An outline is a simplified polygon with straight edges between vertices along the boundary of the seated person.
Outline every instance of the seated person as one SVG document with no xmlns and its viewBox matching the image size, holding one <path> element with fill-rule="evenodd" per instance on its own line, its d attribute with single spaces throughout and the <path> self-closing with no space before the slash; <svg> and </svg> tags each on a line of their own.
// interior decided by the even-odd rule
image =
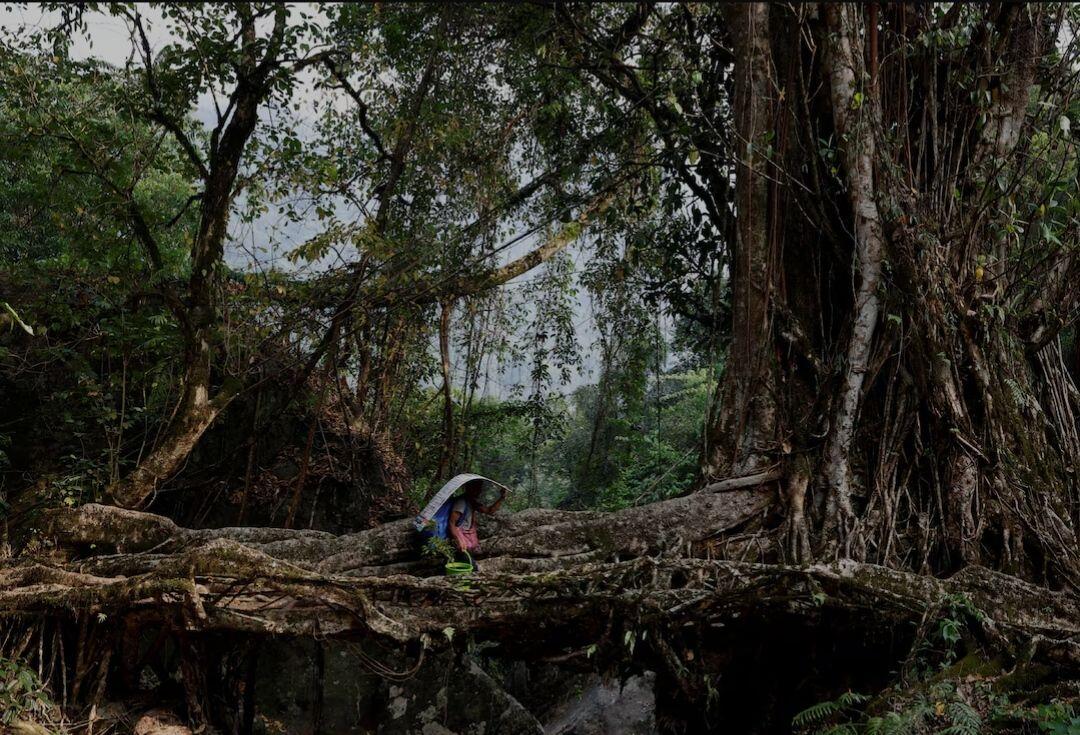
<svg viewBox="0 0 1080 735">
<path fill-rule="evenodd" d="M 475 479 L 465 483 L 463 495 L 455 500 L 451 508 L 448 525 L 452 540 L 462 559 L 467 559 L 469 554 L 480 549 L 477 528 L 476 513 L 492 514 L 498 510 L 506 495 L 506 489 L 501 487 L 498 499 L 489 506 L 481 503 L 479 499 L 482 492 L 485 480 Z"/>
</svg>

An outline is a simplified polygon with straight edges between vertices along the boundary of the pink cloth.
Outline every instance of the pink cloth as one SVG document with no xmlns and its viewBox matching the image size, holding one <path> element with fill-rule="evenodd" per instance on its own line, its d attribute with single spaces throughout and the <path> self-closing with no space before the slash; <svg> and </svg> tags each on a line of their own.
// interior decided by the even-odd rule
<svg viewBox="0 0 1080 735">
<path fill-rule="evenodd" d="M 465 549 L 468 551 L 476 551 L 480 549 L 480 546 L 476 529 L 475 526 L 468 530 L 461 528 L 458 529 L 459 534 L 465 545 Z"/>
<path fill-rule="evenodd" d="M 451 532 L 464 546 L 465 550 L 470 551 L 479 550 L 480 546 L 477 531 L 476 515 L 475 510 L 469 501 L 465 498 L 458 498 L 452 507 L 451 520 Z M 453 513 L 460 513 L 464 517 L 457 519 L 461 521 L 460 526 L 453 523 Z"/>
</svg>

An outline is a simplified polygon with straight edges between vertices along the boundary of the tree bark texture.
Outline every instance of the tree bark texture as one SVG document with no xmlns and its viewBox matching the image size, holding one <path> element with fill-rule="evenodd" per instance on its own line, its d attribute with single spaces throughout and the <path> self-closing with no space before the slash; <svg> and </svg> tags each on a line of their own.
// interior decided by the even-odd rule
<svg viewBox="0 0 1080 735">
<path fill-rule="evenodd" d="M 732 339 L 724 379 L 718 389 L 716 414 L 707 438 L 705 475 L 729 474 L 741 475 L 766 469 L 776 451 L 776 358 L 773 340 L 771 300 L 774 296 L 776 241 L 772 238 L 769 187 L 771 171 L 768 136 L 775 131 L 775 79 L 769 42 L 770 3 L 757 2 L 731 5 L 727 10 L 735 57 L 733 106 L 735 119 L 736 237 L 732 247 Z"/>
<path fill-rule="evenodd" d="M 63 512 L 52 518 L 58 542 L 74 554 L 68 561 L 5 561 L 0 568 L 0 611 L 6 614 L 88 615 L 151 615 L 189 632 L 224 631 L 305 635 L 372 635 L 401 644 L 425 639 L 430 645 L 448 628 L 497 643 L 512 643 L 516 655 L 552 655 L 556 647 L 587 645 L 612 615 L 640 626 L 705 625 L 752 611 L 766 615 L 774 606 L 812 619 L 823 605 L 863 609 L 880 621 L 917 621 L 961 595 L 987 616 L 982 626 L 1013 656 L 1034 645 L 1080 664 L 1080 606 L 1075 595 L 1047 590 L 1010 576 L 973 566 L 946 580 L 850 561 L 799 567 L 712 558 L 713 548 L 695 541 L 694 535 L 713 531 L 690 523 L 712 504 L 711 518 L 724 517 L 732 530 L 761 513 L 771 493 L 751 490 L 717 494 L 701 494 L 621 513 L 526 512 L 501 518 L 486 541 L 484 572 L 465 580 L 400 573 L 409 563 L 409 531 L 399 523 L 342 538 L 318 532 L 277 529 L 187 530 L 151 514 L 99 506 Z M 129 538 L 131 547 L 118 554 L 97 546 L 92 557 L 78 557 L 91 542 Z M 543 546 L 525 530 L 530 527 L 547 540 Z"/>
<path fill-rule="evenodd" d="M 825 57 L 836 134 L 844 141 L 843 158 L 848 195 L 855 220 L 855 264 L 852 270 L 858 284 L 853 308 L 854 320 L 849 337 L 843 376 L 826 451 L 824 472 L 829 489 L 829 525 L 842 535 L 843 523 L 852 518 L 849 456 L 863 385 L 880 310 L 879 289 L 884 248 L 882 225 L 876 201 L 876 189 L 873 169 L 875 156 L 873 114 L 879 105 L 871 89 L 862 82 L 867 78 L 862 61 L 864 54 L 856 24 L 859 8 L 830 2 L 825 8 L 829 45 Z"/>
<path fill-rule="evenodd" d="M 873 16 L 867 6 L 823 3 L 786 8 L 737 3 L 724 9 L 732 58 L 736 238 L 731 252 L 732 340 L 707 437 L 702 488 L 731 475 L 776 470 L 786 498 L 787 558 L 849 558 L 941 574 L 980 563 L 1057 586 L 1080 587 L 1075 450 L 1077 391 L 1058 353 L 1061 322 L 1050 327 L 1051 314 L 1075 313 L 1078 297 L 1057 287 L 1080 263 L 1074 247 L 1052 247 L 1032 261 L 1033 237 L 1006 234 L 1029 222 L 1016 197 L 1040 198 L 1038 166 L 1054 166 L 1031 142 L 1058 122 L 1030 101 L 1070 74 L 1050 55 L 1060 17 L 1043 6 L 967 6 L 941 17 L 913 4 L 882 7 Z M 927 38 L 963 23 L 972 29 L 971 44 L 926 47 Z"/>
</svg>

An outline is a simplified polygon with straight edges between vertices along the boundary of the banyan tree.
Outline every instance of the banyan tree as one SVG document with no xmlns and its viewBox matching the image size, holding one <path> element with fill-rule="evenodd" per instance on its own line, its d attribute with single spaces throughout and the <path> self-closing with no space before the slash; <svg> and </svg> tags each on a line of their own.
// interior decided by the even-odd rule
<svg viewBox="0 0 1080 735">
<path fill-rule="evenodd" d="M 34 477 L 12 494 L 11 553 L 0 564 L 3 656 L 28 658 L 74 706 L 98 706 L 130 689 L 149 639 L 175 642 L 182 692 L 178 709 L 192 727 L 251 732 L 253 674 L 231 651 L 269 638 L 380 646 L 410 675 L 463 652 L 614 674 L 657 671 L 657 720 L 665 730 L 775 732 L 823 726 L 922 732 L 1030 731 L 1036 706 L 1072 707 L 1080 685 L 1080 396 L 1074 383 L 1080 266 L 1077 182 L 1078 9 L 1070 4 L 562 3 L 339 9 L 329 25 L 295 21 L 281 4 L 238 4 L 227 33 L 209 8 L 167 11 L 191 34 L 168 53 L 154 53 L 137 9 L 113 9 L 130 26 L 135 52 L 124 70 L 81 69 L 81 84 L 108 79 L 128 94 L 140 128 L 123 139 L 94 97 L 55 110 L 26 76 L 2 103 L 30 105 L 3 128 L 4 145 L 42 136 L 64 151 L 57 175 L 92 177 L 98 205 L 135 246 L 154 302 L 178 328 L 175 407 L 151 439 L 102 485 L 95 502 L 48 503 Z M 300 427 L 301 479 L 309 470 L 316 427 L 351 437 L 336 446 L 397 494 L 414 481 L 393 418 L 406 386 L 432 381 L 443 407 L 437 475 L 445 478 L 463 451 L 450 357 L 450 319 L 490 303 L 508 281 L 555 266 L 567 251 L 600 260 L 605 242 L 639 240 L 646 221 L 652 235 L 636 248 L 659 263 L 649 276 L 667 312 L 692 321 L 719 346 L 722 368 L 700 442 L 698 475 L 691 493 L 611 512 L 538 508 L 482 519 L 481 572 L 464 582 L 432 573 L 407 519 L 342 534 L 298 527 L 295 503 L 282 527 L 203 523 L 215 499 L 198 497 L 179 479 L 207 433 L 229 423 L 258 432 L 261 411 L 234 408 L 266 390 L 277 411 L 300 402 L 338 422 Z M 315 260 L 345 242 L 355 257 L 345 265 L 280 283 L 247 326 L 262 340 L 245 363 L 230 352 L 237 321 L 227 295 L 237 280 L 224 263 L 229 224 L 245 200 L 298 191 L 341 199 L 304 252 Z M 333 96 L 311 148 L 260 132 L 260 118 L 307 80 Z M 173 215 L 153 210 L 138 182 L 148 158 L 124 152 L 165 146 L 191 175 L 196 188 Z M 225 91 L 214 125 L 197 130 L 185 107 L 207 87 Z M 161 257 L 171 227 L 186 220 L 192 233 L 182 269 Z M 536 245 L 508 253 L 498 238 L 515 222 L 539 223 Z M 252 462 L 242 450 L 224 484 L 248 497 Z M 427 377 L 409 359 L 430 343 L 439 357 Z M 11 47 L 6 53 L 49 69 L 67 62 Z M 12 351 L 36 349 L 16 327 L 0 338 Z M 105 129 L 116 149 L 95 150 L 88 118 Z M 64 11 L 59 44 L 84 18 Z M 367 93 L 380 84 L 395 85 L 393 100 Z M 0 284 L 19 294 L 14 265 Z M 391 58 L 395 74 L 372 73 Z"/>
</svg>

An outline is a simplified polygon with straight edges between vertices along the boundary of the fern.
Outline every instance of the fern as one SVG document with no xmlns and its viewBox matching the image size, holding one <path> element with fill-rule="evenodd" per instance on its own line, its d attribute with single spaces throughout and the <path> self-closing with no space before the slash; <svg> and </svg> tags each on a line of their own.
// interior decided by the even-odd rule
<svg viewBox="0 0 1080 735">
<path fill-rule="evenodd" d="M 846 708 L 866 703 L 871 698 L 867 695 L 849 691 L 842 694 L 837 698 L 836 702 Z"/>
<path fill-rule="evenodd" d="M 954 701 L 948 705 L 947 713 L 952 725 L 942 732 L 951 735 L 977 735 L 981 732 L 982 720 L 979 714 L 967 703 L 959 701 Z"/>
<path fill-rule="evenodd" d="M 907 735 L 913 731 L 913 727 L 909 717 L 896 713 L 891 713 L 886 718 L 883 733 L 886 735 Z"/>
<path fill-rule="evenodd" d="M 826 729 L 820 730 L 817 731 L 817 735 L 858 735 L 858 731 L 854 724 L 847 723 L 832 726 Z"/>
<path fill-rule="evenodd" d="M 909 718 L 912 728 L 920 725 L 933 714 L 934 710 L 933 706 L 930 701 L 920 696 L 912 706 L 905 711 L 905 716 Z"/>
<path fill-rule="evenodd" d="M 798 713 L 791 721 L 794 727 L 813 731 L 817 735 L 914 735 L 925 731 L 928 721 L 935 716 L 947 716 L 949 726 L 933 731 L 946 735 L 978 735 L 982 730 L 982 718 L 976 710 L 965 702 L 956 699 L 954 686 L 948 683 L 938 683 L 930 689 L 931 697 L 919 696 L 912 701 L 901 711 L 868 718 L 852 711 L 870 700 L 869 696 L 853 692 L 846 692 L 834 700 L 817 703 Z M 830 724 L 830 721 L 846 714 L 849 721 Z"/>
<path fill-rule="evenodd" d="M 853 735 L 857 732 L 854 725 L 845 723 L 837 724 L 827 729 L 823 727 L 827 721 L 869 700 L 869 696 L 851 691 L 842 694 L 834 700 L 821 702 L 813 705 L 796 714 L 791 723 L 796 728 L 803 728 L 818 727 L 817 732 L 821 735 Z"/>
<path fill-rule="evenodd" d="M 1007 377 L 1004 381 L 1009 389 L 1012 398 L 1018 409 L 1029 409 L 1035 413 L 1043 413 L 1042 409 L 1036 398 L 1028 393 L 1014 380 Z"/>
<path fill-rule="evenodd" d="M 825 701 L 813 705 L 801 711 L 794 716 L 792 723 L 794 727 L 804 728 L 820 724 L 826 720 L 842 712 L 844 708 L 838 701 Z"/>
<path fill-rule="evenodd" d="M 900 713 L 894 712 L 888 712 L 881 720 L 879 731 L 880 735 L 908 735 L 915 731 L 915 724 L 909 712 Z"/>
</svg>

